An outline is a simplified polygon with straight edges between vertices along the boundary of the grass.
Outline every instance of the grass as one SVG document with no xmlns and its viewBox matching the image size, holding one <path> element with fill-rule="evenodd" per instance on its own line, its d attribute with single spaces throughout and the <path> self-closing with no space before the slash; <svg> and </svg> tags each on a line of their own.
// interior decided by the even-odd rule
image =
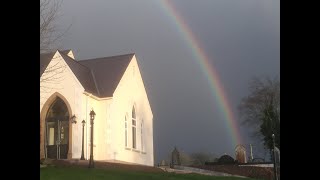
<svg viewBox="0 0 320 180">
<path fill-rule="evenodd" d="M 159 173 L 143 172 L 131 171 L 127 171 L 119 169 L 91 169 L 80 167 L 53 167 L 40 168 L 40 180 L 104 180 L 108 179 L 109 180 L 125 180 L 129 179 L 140 180 L 254 180 L 250 178 L 230 177 L 222 177 L 208 176 L 196 174 L 179 174 L 163 172 Z"/>
</svg>

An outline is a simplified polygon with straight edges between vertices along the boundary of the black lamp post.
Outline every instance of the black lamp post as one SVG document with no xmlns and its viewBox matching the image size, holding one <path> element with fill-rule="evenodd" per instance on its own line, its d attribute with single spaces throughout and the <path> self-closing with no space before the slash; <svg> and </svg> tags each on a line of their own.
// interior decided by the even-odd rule
<svg viewBox="0 0 320 180">
<path fill-rule="evenodd" d="M 95 115 L 96 115 L 94 111 L 92 110 L 90 111 L 90 115 L 91 131 L 91 146 L 90 146 L 91 148 L 90 153 L 89 168 L 94 168 L 93 152 L 93 127 Z"/>
<path fill-rule="evenodd" d="M 273 154 L 274 168 L 274 179 L 277 180 L 278 180 L 277 171 L 276 160 L 275 145 L 275 136 L 276 135 L 272 134 L 273 144 Z"/>
<path fill-rule="evenodd" d="M 82 122 L 82 151 L 80 160 L 85 160 L 84 155 L 84 127 L 86 122 L 85 121 L 84 119 Z"/>
</svg>

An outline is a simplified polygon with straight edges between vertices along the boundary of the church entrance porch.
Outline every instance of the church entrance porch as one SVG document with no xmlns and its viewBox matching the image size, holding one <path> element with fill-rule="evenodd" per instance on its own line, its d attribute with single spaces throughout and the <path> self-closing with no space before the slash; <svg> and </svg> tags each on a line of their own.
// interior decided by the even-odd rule
<svg viewBox="0 0 320 180">
<path fill-rule="evenodd" d="M 45 120 L 45 154 L 46 158 L 55 159 L 67 159 L 68 155 L 69 145 L 69 114 L 68 109 L 66 105 L 62 99 L 58 97 L 56 97 L 56 98 L 50 107 L 47 113 Z"/>
</svg>

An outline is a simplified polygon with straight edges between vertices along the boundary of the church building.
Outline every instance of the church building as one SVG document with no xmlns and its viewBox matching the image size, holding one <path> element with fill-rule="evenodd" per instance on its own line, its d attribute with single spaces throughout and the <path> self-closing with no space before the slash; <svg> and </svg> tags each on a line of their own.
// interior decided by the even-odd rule
<svg viewBox="0 0 320 180">
<path fill-rule="evenodd" d="M 57 159 L 78 159 L 83 158 L 89 161 L 91 145 L 93 148 L 93 156 L 95 161 L 113 161 L 133 163 L 150 166 L 154 166 L 153 133 L 153 116 L 136 55 L 130 54 L 84 60 L 76 60 L 71 49 L 63 51 L 58 50 L 54 52 L 40 54 L 40 159 L 44 158 Z M 93 144 L 90 143 L 91 133 L 91 125 L 93 125 Z M 90 112 L 95 112 L 95 117 L 91 122 L 90 118 Z"/>
</svg>

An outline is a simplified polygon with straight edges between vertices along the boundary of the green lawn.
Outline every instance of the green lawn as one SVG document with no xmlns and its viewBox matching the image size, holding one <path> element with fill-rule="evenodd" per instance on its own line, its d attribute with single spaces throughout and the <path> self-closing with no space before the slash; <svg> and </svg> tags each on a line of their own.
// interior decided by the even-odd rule
<svg viewBox="0 0 320 180">
<path fill-rule="evenodd" d="M 40 180 L 126 180 L 130 179 L 139 180 L 182 180 L 186 179 L 189 180 L 254 180 L 249 178 L 229 177 L 221 177 L 207 176 L 195 174 L 181 174 L 167 173 L 165 172 L 161 173 L 157 173 L 126 171 L 118 169 L 91 169 L 79 167 L 47 167 L 40 169 Z"/>
</svg>

